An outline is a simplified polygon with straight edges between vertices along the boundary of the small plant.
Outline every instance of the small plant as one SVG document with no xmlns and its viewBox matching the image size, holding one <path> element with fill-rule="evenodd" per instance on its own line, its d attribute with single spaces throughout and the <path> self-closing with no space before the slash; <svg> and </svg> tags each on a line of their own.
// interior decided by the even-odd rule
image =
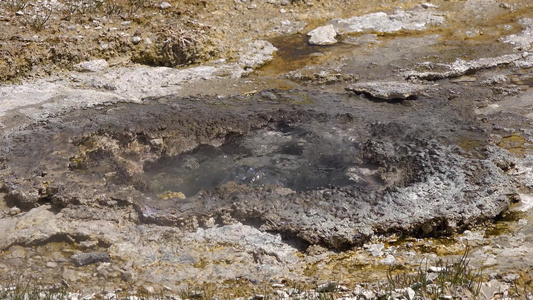
<svg viewBox="0 0 533 300">
<path fill-rule="evenodd" d="M 70 16 L 74 15 L 79 9 L 79 8 L 81 4 L 77 1 L 69 1 L 65 2 L 65 10 L 68 14 Z"/>
<path fill-rule="evenodd" d="M 29 0 L 6 0 L 7 5 L 13 10 L 16 11 L 20 11 L 25 9 L 29 2 Z"/>
<path fill-rule="evenodd" d="M 392 275 L 393 268 L 389 268 L 387 275 L 387 294 L 391 295 L 395 290 L 400 289 L 410 288 L 414 290 L 416 294 L 423 297 L 438 298 L 447 294 L 451 293 L 455 290 L 461 288 L 466 288 L 473 295 L 477 297 L 480 292 L 482 281 L 481 271 L 477 271 L 470 266 L 470 260 L 468 257 L 470 250 L 467 244 L 464 254 L 456 261 L 451 262 L 440 260 L 435 264 L 438 271 L 431 279 L 428 266 L 426 261 L 425 265 L 421 264 L 418 269 L 415 275 L 404 273 L 396 275 Z"/>
<path fill-rule="evenodd" d="M 62 285 L 57 285 L 47 288 L 37 285 L 34 281 L 30 280 L 26 281 L 25 279 L 19 278 L 17 282 L 8 287 L 2 288 L 0 286 L 0 299 L 13 300 L 65 300 L 69 298 L 66 287 Z"/>
<path fill-rule="evenodd" d="M 52 14 L 52 8 L 44 5 L 43 6 L 37 7 L 35 11 L 32 16 L 27 19 L 26 22 L 29 25 L 36 31 L 41 31 L 49 21 Z"/>
<path fill-rule="evenodd" d="M 113 0 L 105 0 L 104 5 L 104 9 L 105 13 L 109 16 L 115 15 L 119 15 L 123 10 L 123 6 L 117 1 Z"/>
<path fill-rule="evenodd" d="M 132 15 L 134 14 L 141 9 L 142 9 L 148 6 L 151 6 L 151 1 L 149 0 L 128 0 L 129 4 L 129 14 Z"/>
<path fill-rule="evenodd" d="M 82 1 L 78 6 L 78 12 L 82 15 L 91 14 L 97 12 L 103 5 L 103 0 L 99 1 L 95 1 L 85 0 L 87 1 Z"/>
</svg>

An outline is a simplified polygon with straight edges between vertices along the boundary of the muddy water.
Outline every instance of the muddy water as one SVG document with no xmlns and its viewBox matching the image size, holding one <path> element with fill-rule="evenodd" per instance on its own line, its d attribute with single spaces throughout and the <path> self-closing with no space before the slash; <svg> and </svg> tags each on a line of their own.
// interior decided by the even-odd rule
<svg viewBox="0 0 533 300">
<path fill-rule="evenodd" d="M 157 194 L 169 191 L 180 192 L 187 196 L 193 196 L 201 190 L 208 190 L 229 182 L 247 185 L 251 187 L 272 186 L 286 187 L 295 191 L 304 191 L 330 185 L 345 186 L 358 184 L 362 179 L 350 176 L 350 169 L 355 166 L 359 148 L 359 141 L 334 127 L 328 130 L 318 129 L 317 124 L 295 125 L 286 123 L 272 124 L 266 129 L 258 130 L 243 137 L 237 136 L 232 137 L 224 144 L 218 147 L 202 145 L 191 151 L 175 157 L 164 158 L 145 166 L 145 174 L 148 190 Z"/>
</svg>

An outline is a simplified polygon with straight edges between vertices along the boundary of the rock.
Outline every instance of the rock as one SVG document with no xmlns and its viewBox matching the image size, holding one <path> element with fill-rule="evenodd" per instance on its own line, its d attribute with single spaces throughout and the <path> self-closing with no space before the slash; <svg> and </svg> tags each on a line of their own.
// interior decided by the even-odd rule
<svg viewBox="0 0 533 300">
<path fill-rule="evenodd" d="M 430 3 L 422 3 L 421 6 L 426 9 L 434 8 L 438 8 L 438 6 L 434 4 Z"/>
<path fill-rule="evenodd" d="M 47 262 L 46 265 L 46 267 L 51 268 L 55 268 L 59 265 L 55 262 L 49 261 L 51 262 Z"/>
<path fill-rule="evenodd" d="M 483 241 L 484 239 L 484 232 L 478 232 L 480 231 L 473 232 L 469 230 L 466 230 L 463 234 L 463 236 L 459 237 L 459 240 L 462 241 Z"/>
<path fill-rule="evenodd" d="M 15 190 L 10 191 L 5 197 L 6 203 L 11 205 L 15 205 L 23 209 L 30 209 L 36 206 L 37 202 L 39 199 L 39 195 L 37 190 L 36 190 L 28 184 L 17 186 Z M 16 212 L 16 209 L 13 211 Z"/>
<path fill-rule="evenodd" d="M 335 292 L 337 289 L 337 282 L 327 282 L 329 283 L 322 284 L 317 287 L 316 291 L 320 293 L 331 292 Z"/>
<path fill-rule="evenodd" d="M 133 36 L 131 40 L 134 45 L 135 45 L 139 44 L 142 40 L 142 38 L 138 36 Z"/>
<path fill-rule="evenodd" d="M 513 63 L 513 62 L 521 60 L 529 55 L 527 52 L 526 53 L 514 54 L 508 54 L 496 57 L 480 58 L 475 60 L 467 61 L 458 58 L 454 63 L 444 65 L 444 67 L 449 70 L 443 71 L 409 71 L 404 73 L 407 79 L 413 79 L 436 80 L 446 78 L 459 77 L 472 72 L 484 69 L 493 68 L 504 65 Z M 431 69 L 438 66 L 429 63 L 427 68 Z M 443 68 L 443 65 L 439 64 L 439 68 Z"/>
<path fill-rule="evenodd" d="M 204 296 L 204 292 L 201 290 L 190 290 L 188 293 L 188 298 L 191 299 L 200 299 Z"/>
<path fill-rule="evenodd" d="M 117 295 L 115 293 L 111 292 L 107 293 L 106 293 L 104 297 L 105 300 L 115 300 L 117 299 Z"/>
<path fill-rule="evenodd" d="M 21 212 L 20 208 L 19 208 L 15 206 L 11 208 L 10 208 L 8 212 L 8 215 L 13 216 L 14 216 L 20 213 Z"/>
<path fill-rule="evenodd" d="M 263 40 L 257 40 L 252 42 L 247 46 L 238 50 L 241 54 L 239 59 L 238 64 L 245 69 L 254 69 L 259 67 L 263 65 L 269 61 L 273 59 L 273 55 L 278 49 L 268 42 Z"/>
<path fill-rule="evenodd" d="M 415 299 L 416 292 L 410 287 L 406 288 L 406 293 L 407 299 L 411 300 Z"/>
<path fill-rule="evenodd" d="M 136 278 L 135 273 L 134 271 L 125 271 L 121 273 L 120 278 L 125 281 L 127 282 L 132 281 Z"/>
<path fill-rule="evenodd" d="M 408 11 L 400 10 L 396 10 L 394 13 L 390 14 L 383 12 L 378 12 L 346 19 L 336 19 L 328 22 L 329 25 L 333 25 L 337 34 L 345 34 L 359 32 L 365 32 L 390 33 L 405 30 L 415 30 L 417 31 L 426 29 L 428 26 L 444 24 L 444 17 L 432 12 L 425 10 L 412 10 Z"/>
<path fill-rule="evenodd" d="M 382 250 L 384 249 L 384 244 L 382 243 L 378 244 L 368 244 L 370 245 L 365 244 L 364 247 L 371 255 L 375 257 L 379 257 L 383 255 L 384 254 Z"/>
<path fill-rule="evenodd" d="M 356 286 L 353 292 L 353 295 L 357 297 L 354 299 L 377 299 L 377 296 L 375 292 L 370 289 L 364 288 L 358 285 L 359 286 Z"/>
<path fill-rule="evenodd" d="M 84 240 L 86 241 L 82 241 L 79 243 L 82 248 L 86 249 L 93 248 L 97 246 L 98 246 L 99 242 L 96 240 Z"/>
<path fill-rule="evenodd" d="M 282 290 L 275 290 L 274 293 L 278 298 L 283 300 L 290 299 L 290 297 L 288 293 Z"/>
<path fill-rule="evenodd" d="M 515 61 L 513 63 L 516 67 L 523 68 L 529 68 L 533 67 L 533 55 L 527 55 L 524 59 Z"/>
<path fill-rule="evenodd" d="M 364 94 L 369 95 L 375 98 L 387 100 L 393 100 L 398 99 L 402 100 L 412 98 L 416 98 L 421 95 L 423 95 L 425 90 L 427 86 L 418 84 L 414 84 L 405 82 L 393 82 L 390 81 L 386 82 L 366 82 L 356 83 L 348 86 L 346 90 L 354 92 L 357 94 Z"/>
<path fill-rule="evenodd" d="M 102 71 L 108 68 L 108 64 L 106 60 L 102 59 L 96 59 L 98 60 L 93 60 L 84 62 L 74 65 L 75 70 L 82 72 L 95 72 Z"/>
<path fill-rule="evenodd" d="M 502 278 L 504 282 L 508 283 L 512 283 L 519 279 L 521 277 L 517 274 L 511 273 L 506 275 Z"/>
<path fill-rule="evenodd" d="M 503 9 L 511 9 L 511 6 L 507 3 L 502 2 L 502 3 L 499 4 L 499 7 Z"/>
<path fill-rule="evenodd" d="M 484 297 L 481 299 L 494 299 L 492 298 L 496 295 L 500 295 L 503 291 L 508 291 L 510 286 L 506 283 L 498 281 L 493 279 L 488 282 L 485 282 L 481 283 L 481 285 L 479 289 L 479 296 Z"/>
<path fill-rule="evenodd" d="M 438 273 L 446 271 L 446 268 L 445 267 L 441 267 L 431 266 L 428 268 L 428 272 Z"/>
<path fill-rule="evenodd" d="M 216 222 L 214 218 L 211 217 L 205 222 L 204 226 L 207 228 L 211 228 L 215 226 Z"/>
<path fill-rule="evenodd" d="M 343 292 L 347 292 L 351 290 L 346 286 L 342 285 L 337 285 L 337 290 Z"/>
<path fill-rule="evenodd" d="M 306 66 L 304 68 L 289 72 L 290 73 L 281 76 L 300 83 L 307 84 L 317 84 L 324 85 L 333 84 L 343 82 L 356 82 L 359 78 L 357 75 L 340 71 L 341 70 L 314 66 Z"/>
<path fill-rule="evenodd" d="M 162 2 L 159 4 L 159 8 L 164 10 L 172 7 L 172 5 L 170 3 L 166 2 Z"/>
<path fill-rule="evenodd" d="M 76 254 L 71 257 L 72 262 L 77 266 L 83 266 L 99 262 L 106 262 L 110 261 L 110 257 L 108 253 L 104 252 L 89 252 L 87 253 L 82 253 Z"/>
<path fill-rule="evenodd" d="M 394 265 L 396 262 L 396 258 L 392 255 L 389 254 L 384 258 L 379 261 L 381 264 L 388 265 Z"/>
<path fill-rule="evenodd" d="M 267 99 L 272 101 L 276 101 L 278 98 L 275 94 L 269 91 L 264 91 L 260 93 L 262 94 L 261 95 L 265 97 Z"/>
<path fill-rule="evenodd" d="M 516 50 L 520 50 L 521 51 L 530 49 L 533 42 L 533 19 L 529 18 L 522 18 L 519 22 L 523 29 L 521 33 L 517 34 L 513 34 L 499 40 L 502 42 L 510 44 L 514 46 Z"/>
<path fill-rule="evenodd" d="M 319 27 L 311 31 L 306 34 L 310 37 L 309 42 L 309 44 L 314 45 L 331 45 L 337 43 L 337 39 L 336 41 L 335 37 L 337 34 L 333 25 L 330 24 L 325 26 Z"/>
<path fill-rule="evenodd" d="M 510 80 L 509 79 L 506 75 L 500 74 L 499 75 L 495 75 L 483 80 L 482 84 L 487 85 L 494 85 L 499 84 L 506 83 Z M 516 61 L 514 63 L 517 67 L 518 65 L 516 64 L 520 61 Z"/>
</svg>

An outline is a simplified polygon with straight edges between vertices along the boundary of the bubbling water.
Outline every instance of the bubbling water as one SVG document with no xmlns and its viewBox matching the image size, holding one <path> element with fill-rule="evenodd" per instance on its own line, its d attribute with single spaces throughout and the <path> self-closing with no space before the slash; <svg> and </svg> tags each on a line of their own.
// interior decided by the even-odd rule
<svg viewBox="0 0 533 300">
<path fill-rule="evenodd" d="M 359 143 L 352 138 L 337 135 L 335 128 L 321 128 L 314 126 L 298 126 L 282 123 L 272 125 L 267 128 L 254 131 L 245 136 L 233 137 L 219 147 L 201 145 L 193 150 L 174 157 L 167 157 L 145 165 L 145 179 L 148 191 L 155 193 L 170 191 L 180 192 L 187 196 L 191 196 L 205 189 L 211 189 L 229 182 L 248 185 L 252 187 L 273 186 L 285 187 L 297 191 L 311 190 L 329 185 L 345 186 L 355 184 L 348 174 L 355 164 Z"/>
</svg>

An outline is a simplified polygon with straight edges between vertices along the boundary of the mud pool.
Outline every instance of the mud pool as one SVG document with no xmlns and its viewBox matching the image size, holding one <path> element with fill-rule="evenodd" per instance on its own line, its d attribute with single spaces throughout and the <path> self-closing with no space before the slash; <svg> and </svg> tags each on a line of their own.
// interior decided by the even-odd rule
<svg viewBox="0 0 533 300">
<path fill-rule="evenodd" d="M 349 171 L 356 168 L 358 150 L 361 144 L 345 132 L 338 131 L 330 124 L 315 125 L 313 129 L 306 129 L 293 124 L 271 124 L 268 129 L 256 130 L 242 137 L 231 137 L 220 146 L 199 146 L 194 150 L 169 158 L 163 158 L 154 163 L 149 163 L 144 167 L 148 190 L 159 194 L 168 191 L 182 192 L 186 195 L 193 196 L 201 190 L 208 190 L 230 182 L 247 185 L 251 187 L 282 187 L 297 191 L 307 191 L 331 185 L 340 186 L 363 184 L 363 178 L 350 177 Z"/>
</svg>

